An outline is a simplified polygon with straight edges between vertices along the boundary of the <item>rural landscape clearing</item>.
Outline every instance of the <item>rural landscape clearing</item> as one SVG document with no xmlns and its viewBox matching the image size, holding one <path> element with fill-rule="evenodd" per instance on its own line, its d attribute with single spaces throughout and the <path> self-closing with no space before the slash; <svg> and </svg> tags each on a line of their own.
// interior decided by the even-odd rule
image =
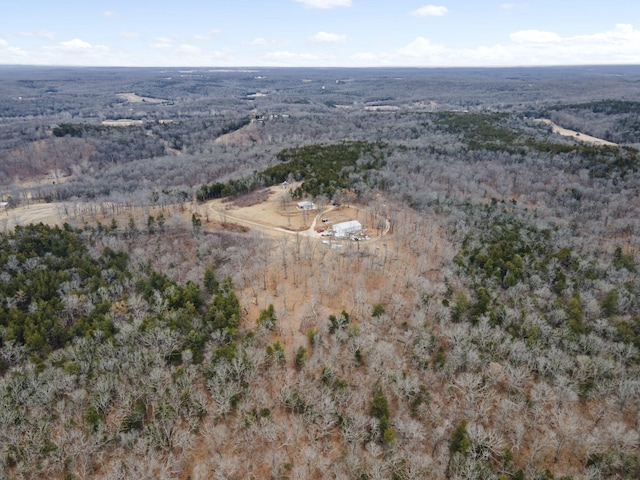
<svg viewBox="0 0 640 480">
<path fill-rule="evenodd" d="M 640 70 L 639 66 L 479 69 L 109 69 L 0 67 L 0 478 L 361 479 L 635 479 L 640 477 L 640 280 L 637 261 L 640 250 Z"/>
</svg>

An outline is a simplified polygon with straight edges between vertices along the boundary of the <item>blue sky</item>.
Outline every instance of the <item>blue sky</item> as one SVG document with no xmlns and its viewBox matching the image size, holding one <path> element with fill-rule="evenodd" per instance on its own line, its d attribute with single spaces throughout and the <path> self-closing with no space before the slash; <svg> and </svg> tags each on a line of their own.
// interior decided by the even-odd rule
<svg viewBox="0 0 640 480">
<path fill-rule="evenodd" d="M 0 64 L 108 66 L 180 66 L 191 67 L 296 66 L 339 67 L 410 66 L 423 67 L 464 66 L 514 66 L 604 64 L 640 64 L 640 0 L 581 1 L 543 0 L 513 1 L 445 0 L 432 2 L 405 0 L 97 0 L 5 0 L 0 11 Z"/>
</svg>

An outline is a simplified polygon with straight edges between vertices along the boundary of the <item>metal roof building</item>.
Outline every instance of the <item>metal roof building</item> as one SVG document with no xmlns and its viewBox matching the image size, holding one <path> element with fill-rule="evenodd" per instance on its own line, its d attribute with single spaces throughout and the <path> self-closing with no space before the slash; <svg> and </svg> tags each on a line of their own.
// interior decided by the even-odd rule
<svg viewBox="0 0 640 480">
<path fill-rule="evenodd" d="M 315 205 L 313 202 L 309 201 L 301 201 L 303 202 L 298 202 L 297 207 L 298 205 L 298 209 L 303 210 L 311 210 L 315 209 Z"/>
<path fill-rule="evenodd" d="M 359 221 L 355 220 L 344 222 L 333 225 L 332 229 L 335 237 L 343 237 L 355 233 L 362 231 L 362 226 Z"/>
</svg>

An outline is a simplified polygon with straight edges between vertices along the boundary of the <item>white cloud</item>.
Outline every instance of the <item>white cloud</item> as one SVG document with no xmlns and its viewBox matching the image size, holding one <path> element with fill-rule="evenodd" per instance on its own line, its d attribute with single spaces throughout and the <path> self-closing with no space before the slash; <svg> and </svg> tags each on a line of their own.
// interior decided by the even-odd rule
<svg viewBox="0 0 640 480">
<path fill-rule="evenodd" d="M 392 66 L 399 65 L 398 60 L 398 54 L 381 53 L 377 54 L 372 52 L 360 52 L 353 55 L 348 59 L 348 66 L 364 67 L 375 66 Z"/>
<path fill-rule="evenodd" d="M 308 33 L 310 41 L 317 42 L 314 51 L 310 45 L 309 51 L 284 45 L 293 45 L 293 41 L 261 37 L 249 38 L 235 49 L 231 46 L 226 47 L 215 38 L 215 44 L 199 41 L 215 36 L 218 30 L 196 35 L 192 33 L 179 35 L 169 31 L 164 37 L 150 38 L 135 32 L 121 32 L 110 46 L 91 44 L 88 36 L 84 39 L 69 37 L 64 41 L 52 40 L 53 33 L 45 31 L 6 35 L 0 38 L 0 64 L 127 66 L 240 66 L 326 67 L 360 67 L 393 66 L 422 67 L 475 66 L 484 67 L 605 64 L 640 64 L 640 31 L 629 24 L 620 24 L 606 30 L 565 37 L 559 32 L 540 30 L 521 30 L 505 34 L 499 43 L 461 48 L 450 47 L 444 40 L 419 36 L 394 47 L 375 47 L 376 42 L 372 41 L 361 52 L 353 48 L 355 42 L 345 35 L 329 32 Z M 317 45 L 340 45 L 339 49 L 326 47 L 323 53 Z M 32 40 L 37 36 L 39 41 Z"/>
<path fill-rule="evenodd" d="M 201 41 L 210 41 L 221 33 L 219 30 L 212 30 L 204 34 L 194 34 L 194 38 Z"/>
<path fill-rule="evenodd" d="M 271 52 L 260 58 L 253 59 L 253 65 L 294 66 L 356 66 L 360 67 L 393 66 L 420 67 L 447 67 L 466 66 L 475 67 L 530 66 L 604 64 L 640 64 L 640 31 L 627 24 L 621 24 L 607 31 L 578 36 L 564 37 L 554 32 L 532 30 L 515 32 L 505 38 L 502 43 L 464 48 L 452 48 L 443 43 L 435 43 L 427 37 L 421 36 L 393 51 L 380 51 L 370 50 L 332 55 L 313 55 L 285 50 Z"/>
<path fill-rule="evenodd" d="M 57 65 L 74 65 L 83 66 L 106 65 L 116 65 L 122 61 L 107 46 L 101 45 L 93 45 L 86 41 L 77 38 L 67 41 L 60 42 L 54 45 L 49 45 L 29 52 L 29 59 L 28 63 L 32 64 Z"/>
<path fill-rule="evenodd" d="M 63 49 L 64 50 L 85 51 L 89 50 L 93 48 L 91 44 L 85 41 L 78 39 L 74 39 L 72 40 L 59 43 L 57 48 Z"/>
<path fill-rule="evenodd" d="M 587 35 L 563 37 L 553 32 L 530 30 L 511 33 L 508 43 L 462 49 L 456 49 L 434 44 L 427 38 L 419 37 L 393 54 L 380 54 L 374 59 L 369 58 L 368 66 L 388 64 L 391 56 L 393 65 L 416 66 L 531 66 L 603 64 L 640 64 L 640 31 L 634 29 L 632 25 L 618 24 L 613 30 Z"/>
<path fill-rule="evenodd" d="M 440 16 L 444 16 L 448 13 L 448 9 L 444 6 L 426 5 L 412 12 L 413 16 L 423 17 Z"/>
<path fill-rule="evenodd" d="M 103 13 L 102 11 L 102 16 L 109 19 L 113 19 L 118 17 L 117 13 L 112 11 L 104 11 Z"/>
<path fill-rule="evenodd" d="M 16 36 L 24 38 L 42 38 L 49 39 L 49 40 L 53 39 L 55 35 L 54 32 L 45 30 L 38 30 L 40 31 L 32 32 L 19 32 L 15 34 Z"/>
<path fill-rule="evenodd" d="M 181 52 L 191 55 L 198 55 L 202 54 L 202 49 L 196 46 L 188 44 L 183 44 L 177 49 Z"/>
<path fill-rule="evenodd" d="M 413 42 L 398 50 L 399 57 L 406 57 L 409 59 L 420 59 L 431 63 L 443 60 L 446 56 L 446 49 L 442 46 L 433 44 L 427 39 L 423 37 L 418 37 Z"/>
<path fill-rule="evenodd" d="M 249 45 L 259 46 L 263 46 L 270 45 L 270 41 L 264 38 L 260 37 L 259 37 L 245 43 Z"/>
<path fill-rule="evenodd" d="M 500 5 L 500 8 L 507 10 L 512 9 L 517 7 L 517 4 L 513 3 L 504 3 Z"/>
<path fill-rule="evenodd" d="M 311 8 L 324 9 L 328 9 L 336 7 L 348 7 L 352 6 L 352 0 L 293 0 L 302 4 L 306 7 Z"/>
<path fill-rule="evenodd" d="M 174 39 L 166 37 L 156 37 L 156 42 L 151 45 L 153 48 L 158 49 L 164 49 L 171 48 L 175 42 Z"/>
<path fill-rule="evenodd" d="M 346 43 L 347 39 L 346 35 L 336 34 L 324 32 L 319 32 L 311 37 L 310 37 L 312 41 L 316 42 L 325 43 Z"/>
<path fill-rule="evenodd" d="M 141 34 L 137 32 L 130 32 L 124 31 L 120 33 L 123 37 L 134 40 L 139 39 L 141 38 Z"/>
<path fill-rule="evenodd" d="M 371 52 L 360 52 L 355 54 L 352 58 L 353 58 L 359 62 L 366 62 L 375 60 L 378 58 L 377 55 Z"/>
<path fill-rule="evenodd" d="M 247 45 L 258 46 L 267 46 L 286 45 L 290 43 L 290 40 L 278 39 L 267 39 L 259 37 L 243 43 Z"/>
<path fill-rule="evenodd" d="M 536 30 L 523 30 L 510 34 L 510 38 L 513 42 L 521 44 L 522 43 L 556 43 L 562 41 L 562 38 L 557 34 L 553 32 L 548 32 Z"/>
<path fill-rule="evenodd" d="M 287 51 L 277 51 L 273 52 L 268 52 L 266 55 L 267 57 L 277 59 L 285 59 L 300 58 L 301 56 L 305 56 L 305 54 L 299 54 Z M 307 57 L 311 57 L 311 55 L 306 55 Z"/>
<path fill-rule="evenodd" d="M 270 65 L 277 66 L 315 66 L 321 64 L 326 64 L 326 58 L 320 57 L 319 56 L 307 53 L 296 53 L 288 51 L 275 51 L 266 53 L 265 57 Z"/>
<path fill-rule="evenodd" d="M 157 37 L 156 40 L 157 42 L 162 43 L 170 44 L 174 43 L 174 39 L 173 39 L 169 37 Z"/>
<path fill-rule="evenodd" d="M 27 58 L 27 52 L 20 48 L 12 45 L 4 39 L 0 38 L 0 64 L 6 64 L 23 63 Z"/>
</svg>

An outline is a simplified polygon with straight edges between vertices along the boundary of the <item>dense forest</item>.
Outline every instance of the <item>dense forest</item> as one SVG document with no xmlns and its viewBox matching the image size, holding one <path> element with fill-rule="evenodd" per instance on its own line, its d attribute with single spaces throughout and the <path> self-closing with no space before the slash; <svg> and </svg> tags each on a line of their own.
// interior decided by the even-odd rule
<svg viewBox="0 0 640 480">
<path fill-rule="evenodd" d="M 640 199 L 640 67 L 603 67 L 484 69 L 270 69 L 236 70 L 0 68 L 0 405 L 0 478 L 145 478 L 564 479 L 640 478 Z M 382 218 L 385 234 L 368 241 L 349 241 L 335 248 L 308 233 L 233 221 L 240 206 L 264 202 L 272 186 L 281 190 L 282 203 L 311 199 L 323 209 L 351 205 L 362 220 Z M 39 220 L 41 209 L 56 213 Z"/>
</svg>

